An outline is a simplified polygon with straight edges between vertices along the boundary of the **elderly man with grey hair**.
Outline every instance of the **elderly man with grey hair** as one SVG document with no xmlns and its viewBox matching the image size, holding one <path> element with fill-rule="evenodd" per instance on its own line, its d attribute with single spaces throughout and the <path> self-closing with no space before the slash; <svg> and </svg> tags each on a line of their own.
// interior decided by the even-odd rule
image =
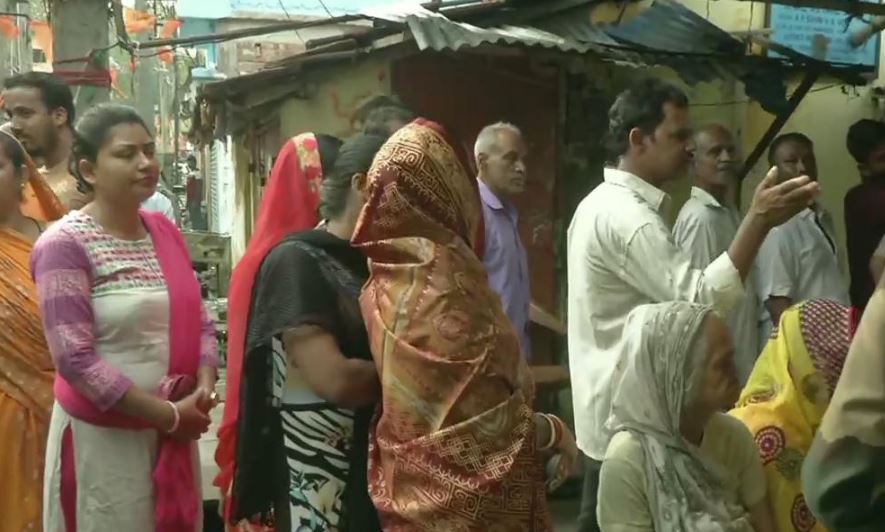
<svg viewBox="0 0 885 532">
<path fill-rule="evenodd" d="M 710 124 L 698 130 L 694 138 L 694 153 L 691 167 L 694 180 L 691 195 L 682 208 L 673 229 L 675 242 L 690 256 L 693 268 L 704 269 L 728 249 L 735 237 L 741 222 L 741 216 L 738 209 L 730 200 L 732 192 L 739 185 L 738 174 L 740 161 L 732 133 L 722 124 Z M 761 311 L 755 288 L 757 274 L 753 270 L 745 282 L 747 296 L 725 317 L 735 345 L 735 361 L 741 383 L 746 383 L 760 351 L 758 327 Z"/>
<path fill-rule="evenodd" d="M 511 124 L 500 122 L 485 127 L 478 135 L 474 150 L 478 173 L 478 183 L 482 202 L 485 230 L 485 246 L 483 261 L 489 275 L 490 286 L 500 296 L 505 312 L 519 335 L 522 353 L 527 359 L 531 357 L 531 348 L 528 333 L 528 327 L 531 299 L 527 255 L 519 235 L 517 209 L 509 199 L 523 192 L 526 186 L 526 166 L 527 146 L 519 129 Z"/>
</svg>

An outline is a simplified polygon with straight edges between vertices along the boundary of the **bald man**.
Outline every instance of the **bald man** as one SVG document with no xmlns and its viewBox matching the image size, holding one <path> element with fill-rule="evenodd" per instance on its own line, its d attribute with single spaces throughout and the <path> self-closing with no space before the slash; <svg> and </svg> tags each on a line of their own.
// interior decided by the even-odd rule
<svg viewBox="0 0 885 532">
<path fill-rule="evenodd" d="M 694 181 L 690 197 L 681 210 L 673 229 L 675 242 L 690 255 L 693 267 L 701 269 L 705 268 L 728 249 L 736 234 L 741 221 L 739 211 L 729 200 L 730 194 L 739 184 L 738 178 L 739 160 L 733 136 L 729 130 L 720 124 L 713 124 L 700 129 L 695 136 L 695 149 L 691 167 Z M 758 322 L 762 311 L 755 290 L 756 275 L 755 271 L 748 276 L 745 286 L 747 297 L 730 314 L 727 319 L 735 345 L 735 361 L 742 384 L 746 383 L 759 352 Z"/>
<path fill-rule="evenodd" d="M 526 184 L 526 163 L 527 148 L 520 130 L 511 124 L 497 123 L 485 127 L 480 133 L 475 144 L 474 152 L 478 170 L 478 181 L 482 203 L 485 229 L 485 247 L 483 261 L 489 275 L 490 285 L 501 298 L 505 312 L 512 323 L 519 337 L 523 356 L 529 359 L 531 355 L 531 348 L 527 330 L 529 321 L 531 295 L 526 251 L 519 236 L 517 210 L 510 200 L 513 196 L 524 192 Z"/>
</svg>

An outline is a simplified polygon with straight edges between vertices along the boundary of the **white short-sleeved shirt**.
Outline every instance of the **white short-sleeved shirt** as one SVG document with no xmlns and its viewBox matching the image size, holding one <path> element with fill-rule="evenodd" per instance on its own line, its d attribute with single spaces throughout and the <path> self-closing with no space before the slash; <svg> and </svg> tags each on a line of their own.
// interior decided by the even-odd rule
<svg viewBox="0 0 885 532">
<path fill-rule="evenodd" d="M 614 169 L 605 169 L 605 182 L 595 188 L 578 206 L 568 231 L 568 346 L 577 442 L 580 449 L 595 460 L 602 460 L 611 435 L 606 426 L 610 413 L 612 396 L 611 381 L 616 378 L 616 365 L 626 344 L 622 334 L 628 313 L 641 304 L 680 300 L 712 304 L 723 316 L 739 303 L 745 292 L 739 273 L 728 255 L 724 253 L 703 270 L 692 267 L 690 258 L 676 244 L 661 214 L 668 197 L 664 192 L 634 175 Z"/>
<path fill-rule="evenodd" d="M 734 239 L 740 226 L 740 215 L 736 209 L 721 204 L 709 193 L 698 187 L 693 187 L 689 198 L 681 209 L 673 229 L 674 240 L 691 258 L 693 266 L 697 268 L 705 268 L 717 257 L 726 252 Z M 735 361 L 742 384 L 747 381 L 759 354 L 759 330 L 758 326 L 761 310 L 757 295 L 756 280 L 757 273 L 754 268 L 745 282 L 747 296 L 726 318 L 735 344 Z"/>
<path fill-rule="evenodd" d="M 154 192 L 154 194 L 142 203 L 141 208 L 148 211 L 161 213 L 174 223 L 177 224 L 172 203 L 167 197 L 158 190 Z"/>
<path fill-rule="evenodd" d="M 759 297 L 763 302 L 772 297 L 785 297 L 796 303 L 813 299 L 830 299 L 846 305 L 850 304 L 848 283 L 840 265 L 832 217 L 821 206 L 805 209 L 787 222 L 771 231 L 762 246 L 757 263 L 760 272 Z M 765 325 L 769 332 L 772 325 L 769 319 Z"/>
<path fill-rule="evenodd" d="M 599 526 L 607 531 L 654 532 L 654 527 L 648 501 L 644 451 L 638 438 L 629 432 L 620 432 L 613 437 L 604 459 L 600 476 L 598 510 Z M 764 471 L 753 436 L 741 421 L 726 414 L 718 413 L 708 423 L 698 452 L 703 457 L 720 466 L 724 475 L 724 490 L 730 502 L 744 507 L 748 511 L 766 498 L 767 486 Z"/>
</svg>

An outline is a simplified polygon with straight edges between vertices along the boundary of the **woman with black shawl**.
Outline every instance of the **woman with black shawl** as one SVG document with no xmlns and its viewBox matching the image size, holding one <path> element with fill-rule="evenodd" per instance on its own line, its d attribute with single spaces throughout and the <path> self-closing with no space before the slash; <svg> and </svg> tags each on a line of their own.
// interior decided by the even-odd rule
<svg viewBox="0 0 885 532">
<path fill-rule="evenodd" d="M 358 302 L 360 290 L 368 276 L 366 259 L 349 241 L 365 199 L 366 174 L 376 153 L 386 139 L 375 135 L 358 135 L 343 144 L 332 171 L 321 180 L 320 213 L 323 221 L 316 229 L 290 235 L 272 249 L 264 261 L 255 282 L 248 327 L 237 433 L 237 457 L 232 490 L 234 506 L 228 517 L 235 530 L 316 531 L 380 531 L 376 512 L 368 495 L 366 475 L 369 421 L 381 392 Z"/>
</svg>

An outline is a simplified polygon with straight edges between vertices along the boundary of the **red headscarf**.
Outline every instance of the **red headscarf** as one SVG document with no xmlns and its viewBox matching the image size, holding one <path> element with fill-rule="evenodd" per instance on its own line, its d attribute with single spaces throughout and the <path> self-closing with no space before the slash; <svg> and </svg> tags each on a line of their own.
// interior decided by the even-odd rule
<svg viewBox="0 0 885 532">
<path fill-rule="evenodd" d="M 254 281 L 264 259 L 274 246 L 291 233 L 311 229 L 318 224 L 319 191 L 323 173 L 317 139 L 313 134 L 308 133 L 294 137 L 281 148 L 264 192 L 254 233 L 243 257 L 232 272 L 228 301 L 228 340 L 226 397 L 222 423 L 218 432 L 219 441 L 215 456 L 220 472 L 213 483 L 222 490 L 225 507 L 225 515 L 229 515 L 230 505 L 228 495 L 235 469 L 240 390 L 247 328 Z"/>
</svg>

